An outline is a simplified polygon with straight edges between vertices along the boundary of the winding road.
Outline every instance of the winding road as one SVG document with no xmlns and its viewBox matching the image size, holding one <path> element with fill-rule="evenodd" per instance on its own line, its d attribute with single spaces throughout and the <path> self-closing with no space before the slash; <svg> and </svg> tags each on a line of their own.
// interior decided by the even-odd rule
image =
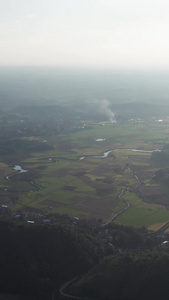
<svg viewBox="0 0 169 300">
<path fill-rule="evenodd" d="M 60 287 L 59 291 L 61 296 L 63 296 L 65 298 L 79 300 L 97 300 L 95 299 L 88 298 L 86 297 L 82 297 L 74 296 L 70 295 L 65 292 L 65 289 L 74 282 L 80 279 L 80 277 L 76 277 L 66 282 Z"/>
<path fill-rule="evenodd" d="M 124 200 L 125 204 L 126 202 L 126 207 L 125 207 L 115 214 L 113 212 L 112 214 L 109 218 L 103 225 L 103 227 L 107 225 L 113 221 L 121 214 L 127 210 L 130 206 L 130 203 L 128 201 Z M 127 190 L 127 188 L 122 190 L 121 191 L 118 197 L 120 200 L 124 194 Z"/>
<path fill-rule="evenodd" d="M 73 299 L 78 300 L 94 300 L 85 297 L 81 297 L 75 296 L 70 295 L 65 292 L 65 289 L 74 282 L 80 279 L 81 278 L 77 277 L 66 282 L 60 287 L 59 291 L 61 296 L 62 296 L 65 298 Z M 94 158 L 104 158 L 108 157 L 109 153 L 113 152 L 114 151 L 123 150 L 127 151 L 142 152 L 150 153 L 159 151 L 161 150 L 147 150 L 129 149 L 114 149 L 103 153 L 103 155 L 95 156 L 91 156 Z M 123 199 L 124 202 L 126 203 L 126 206 L 118 212 L 115 214 L 113 213 L 109 218 L 103 225 L 103 227 L 107 225 L 113 221 L 120 215 L 130 208 L 130 203 L 127 201 Z M 134 190 L 138 188 L 138 187 L 141 183 L 137 175 L 129 168 L 129 170 L 130 170 L 137 181 L 131 188 L 130 190 Z M 27 172 L 28 172 L 28 170 L 24 170 L 21 166 L 15 166 L 13 169 L 20 172 L 20 173 Z M 118 196 L 119 199 L 122 199 L 122 198 L 125 193 L 125 192 L 129 191 L 128 187 L 125 187 L 127 188 L 121 190 L 119 195 Z M 7 181 L 8 180 L 11 180 L 11 176 L 12 177 L 17 174 L 18 174 L 18 172 L 14 172 L 14 173 L 9 174 L 5 177 Z M 37 187 L 37 185 L 35 185 L 33 181 L 30 181 L 31 184 Z M 85 159 L 85 156 L 79 158 L 79 160 L 81 160 Z M 42 188 L 40 185 L 39 188 Z"/>
</svg>

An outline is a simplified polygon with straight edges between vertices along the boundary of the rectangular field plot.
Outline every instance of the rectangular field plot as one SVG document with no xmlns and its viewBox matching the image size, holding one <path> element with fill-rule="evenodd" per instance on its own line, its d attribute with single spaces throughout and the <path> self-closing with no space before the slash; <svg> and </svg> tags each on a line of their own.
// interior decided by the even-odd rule
<svg viewBox="0 0 169 300">
<path fill-rule="evenodd" d="M 151 159 L 152 151 L 156 149 L 161 150 L 168 141 L 169 128 L 167 124 L 160 124 L 154 121 L 150 122 L 145 123 L 108 124 L 88 124 L 82 128 L 63 134 L 54 135 L 47 137 L 34 137 L 26 138 L 27 142 L 36 140 L 41 141 L 46 140 L 50 146 L 50 150 L 28 153 L 20 163 L 29 172 L 22 175 L 15 176 L 10 180 L 6 180 L 5 176 L 13 172 L 12 166 L 0 162 L 0 175 L 2 192 L 5 187 L 11 190 L 10 195 L 14 192 L 15 204 L 11 209 L 34 210 L 55 212 L 89 218 L 92 217 L 101 218 L 105 221 L 109 219 L 111 215 L 123 210 L 126 206 L 126 200 L 131 206 L 115 219 L 118 224 L 130 225 L 138 227 L 142 226 L 158 228 L 163 223 L 168 222 L 169 212 L 165 207 L 157 203 L 148 203 L 141 200 L 137 195 L 142 192 L 146 199 L 146 192 L 148 187 L 157 191 L 157 184 L 151 180 L 158 168 L 152 164 Z M 120 196 L 122 191 L 131 191 L 125 194 Z"/>
<path fill-rule="evenodd" d="M 157 225 L 158 224 L 164 223 L 169 221 L 169 211 L 164 209 L 157 210 L 140 208 L 141 207 L 132 207 L 118 217 L 115 221 L 118 224 L 122 224 L 126 226 L 143 227 L 149 227 L 153 229 L 153 224 L 156 224 L 156 227 L 154 228 L 158 228 Z"/>
</svg>

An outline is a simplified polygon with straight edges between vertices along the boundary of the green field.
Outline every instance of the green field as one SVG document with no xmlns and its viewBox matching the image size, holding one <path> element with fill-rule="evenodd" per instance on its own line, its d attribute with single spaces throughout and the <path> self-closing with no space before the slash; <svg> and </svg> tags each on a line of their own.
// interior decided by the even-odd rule
<svg viewBox="0 0 169 300">
<path fill-rule="evenodd" d="M 143 226 L 149 227 L 150 226 L 158 227 L 158 224 L 167 222 L 169 219 L 169 211 L 159 203 L 146 203 L 137 194 L 137 189 L 134 190 L 137 183 L 136 175 L 143 184 L 152 188 L 157 185 L 151 179 L 152 175 L 159 168 L 155 168 L 151 162 L 151 153 L 147 152 L 136 152 L 129 149 L 153 150 L 160 149 L 168 142 L 169 129 L 168 124 L 161 124 L 153 121 L 140 124 L 105 124 L 105 126 L 98 124 L 87 126 L 82 130 L 75 131 L 67 134 L 54 135 L 49 137 L 42 137 L 38 140 L 47 140 L 47 143 L 53 146 L 53 150 L 31 153 L 20 162 L 21 166 L 29 172 L 14 177 L 10 180 L 3 179 L 6 175 L 15 172 L 6 164 L 0 164 L 1 176 L 1 189 L 7 187 L 15 193 L 15 205 L 10 205 L 13 211 L 30 209 L 40 211 L 50 211 L 50 213 L 59 213 L 88 218 L 94 217 L 101 218 L 105 221 L 109 218 L 112 213 L 116 213 L 125 207 L 124 199 L 130 203 L 130 208 L 119 216 L 115 222 L 119 224 L 130 225 L 138 227 Z M 125 193 L 122 198 L 119 196 L 122 190 L 127 190 L 128 188 L 131 192 Z M 105 152 L 113 150 L 107 157 L 101 157 Z M 27 141 L 37 139 L 34 137 L 30 137 Z M 10 202 L 10 194 L 6 199 Z M 97 139 L 103 139 L 103 141 L 97 141 Z M 30 184 L 31 180 L 34 184 Z"/>
<path fill-rule="evenodd" d="M 132 193 L 126 193 L 123 198 L 129 202 L 131 206 L 130 207 L 130 208 L 118 217 L 115 222 L 118 224 L 122 224 L 127 226 L 142 227 L 150 227 L 153 231 L 153 228 L 156 229 L 163 226 L 163 222 L 165 223 L 169 221 L 169 210 L 167 210 L 161 205 L 155 204 L 151 204 L 143 202 L 136 194 Z"/>
</svg>

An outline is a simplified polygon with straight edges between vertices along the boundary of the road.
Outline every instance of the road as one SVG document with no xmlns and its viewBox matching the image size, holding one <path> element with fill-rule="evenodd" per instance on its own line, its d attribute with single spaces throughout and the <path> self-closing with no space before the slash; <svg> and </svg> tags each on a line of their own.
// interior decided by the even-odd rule
<svg viewBox="0 0 169 300">
<path fill-rule="evenodd" d="M 109 218 L 103 225 L 104 226 L 108 225 L 110 223 L 116 219 L 119 215 L 123 213 L 130 207 L 130 203 L 128 201 L 124 200 L 125 204 L 126 202 L 126 207 L 125 207 L 121 210 L 115 214 L 113 213 Z M 121 191 L 118 197 L 120 200 L 121 198 L 124 194 L 126 192 L 127 188 L 122 190 Z"/>
<path fill-rule="evenodd" d="M 108 220 L 102 225 L 105 226 L 112 222 L 113 221 L 120 215 L 126 211 L 126 210 L 130 208 L 131 205 L 130 204 L 128 201 L 123 199 L 123 200 L 126 204 L 126 206 L 118 212 L 116 214 L 112 213 Z M 134 174 L 134 172 L 129 168 L 128 168 L 133 174 L 133 175 L 137 181 L 130 190 L 134 190 L 138 188 L 138 187 L 141 183 L 141 182 L 136 174 Z M 121 190 L 119 195 L 118 198 L 121 199 L 122 199 L 122 197 L 125 193 L 126 192 L 128 191 L 128 187 L 125 187 L 127 188 Z"/>
<path fill-rule="evenodd" d="M 77 280 L 81 279 L 78 277 L 76 277 L 66 282 L 60 287 L 59 291 L 61 296 L 63 296 L 65 298 L 79 300 L 94 300 L 94 299 L 83 297 L 79 297 L 70 295 L 65 292 L 65 289 L 70 285 Z"/>
</svg>

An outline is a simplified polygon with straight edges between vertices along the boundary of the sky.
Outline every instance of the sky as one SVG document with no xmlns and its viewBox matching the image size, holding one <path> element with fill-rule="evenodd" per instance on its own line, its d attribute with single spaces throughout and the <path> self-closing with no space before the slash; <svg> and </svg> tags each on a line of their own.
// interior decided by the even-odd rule
<svg viewBox="0 0 169 300">
<path fill-rule="evenodd" d="M 142 69 L 148 68 L 165 69 L 169 70 L 169 40 L 168 36 L 169 26 L 169 0 L 56 0 L 0 0 L 0 67 L 5 66 L 46 66 L 70 68 L 89 68 Z"/>
</svg>

